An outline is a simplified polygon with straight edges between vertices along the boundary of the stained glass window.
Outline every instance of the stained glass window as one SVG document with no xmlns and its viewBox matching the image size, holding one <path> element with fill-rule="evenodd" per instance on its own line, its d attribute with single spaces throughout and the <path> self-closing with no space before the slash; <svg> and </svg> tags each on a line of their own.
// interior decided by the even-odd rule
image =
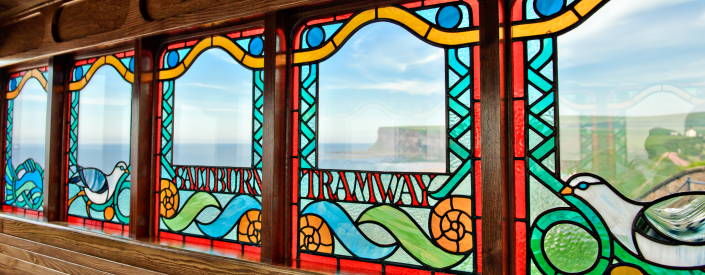
<svg viewBox="0 0 705 275">
<path fill-rule="evenodd" d="M 69 91 L 68 149 L 66 153 L 68 162 L 67 203 L 68 219 L 70 223 L 100 228 L 126 234 L 129 221 L 130 195 L 130 139 L 132 82 L 134 78 L 134 51 L 77 61 L 70 72 Z"/>
<path fill-rule="evenodd" d="M 3 208 L 5 212 L 15 212 L 38 215 L 43 209 L 43 180 L 45 165 L 45 152 L 47 108 L 47 67 L 37 68 L 11 74 L 6 88 L 6 107 L 5 160 L 5 191 Z"/>
<path fill-rule="evenodd" d="M 155 198 L 157 205 L 156 233 L 162 243 L 184 244 L 235 255 L 259 252 L 261 224 L 260 220 L 261 202 L 263 97 L 263 28 L 254 29 L 167 44 L 159 59 L 158 128 L 157 177 Z"/>
<path fill-rule="evenodd" d="M 525 0 L 516 2 L 513 13 L 515 41 L 513 47 L 515 158 L 517 273 L 548 274 L 569 273 L 592 274 L 695 274 L 705 266 L 703 242 L 705 238 L 702 220 L 704 180 L 703 169 L 702 105 L 705 101 L 702 38 L 691 34 L 705 31 L 702 21 L 705 4 L 698 1 L 652 1 Z"/>
<path fill-rule="evenodd" d="M 478 149 L 480 98 L 479 90 L 478 1 L 419 1 L 402 5 L 377 8 L 311 20 L 296 28 L 294 40 L 293 96 L 292 105 L 293 144 L 292 255 L 302 267 L 328 265 L 335 269 L 383 271 L 389 274 L 420 272 L 424 270 L 467 274 L 481 272 L 480 260 L 481 216 L 479 192 L 480 153 Z"/>
</svg>

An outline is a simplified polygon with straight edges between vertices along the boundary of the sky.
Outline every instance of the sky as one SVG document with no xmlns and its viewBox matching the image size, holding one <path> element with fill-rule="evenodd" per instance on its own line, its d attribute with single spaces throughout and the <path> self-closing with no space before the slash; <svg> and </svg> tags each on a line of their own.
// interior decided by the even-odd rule
<svg viewBox="0 0 705 275">
<path fill-rule="evenodd" d="M 609 92 L 617 89 L 625 90 L 630 96 L 655 85 L 673 85 L 690 94 L 700 94 L 699 97 L 705 98 L 705 86 L 695 87 L 681 87 L 681 84 L 705 83 L 705 34 L 705 0 L 618 0 L 609 2 L 580 26 L 558 38 L 558 65 L 559 91 L 567 100 L 571 94 L 585 91 L 596 93 L 600 114 L 606 114 L 606 105 Z M 644 116 L 665 115 L 690 112 L 694 106 L 669 93 L 657 93 L 627 111 L 629 116 Z M 560 115 L 576 114 L 571 110 L 563 108 Z"/>
<path fill-rule="evenodd" d="M 320 64 L 319 115 L 319 143 L 373 143 L 377 140 L 377 128 L 388 126 L 445 126 L 445 93 L 444 50 L 427 44 L 397 25 L 386 22 L 378 22 L 369 25 L 358 31 L 334 56 Z"/>
<path fill-rule="evenodd" d="M 78 138 L 78 162 L 81 166 L 98 168 L 109 174 L 119 160 L 129 163 L 130 128 L 131 122 L 131 102 L 132 84 L 126 81 L 113 66 L 102 66 L 95 73 L 88 83 L 79 93 Z"/>
<path fill-rule="evenodd" d="M 559 105 L 559 116 L 575 116 L 581 113 L 569 107 L 566 101 L 578 101 L 574 95 L 592 93 L 597 107 L 595 114 L 599 116 L 617 115 L 626 117 L 628 156 L 630 160 L 637 158 L 648 158 L 644 147 L 644 143 L 651 129 L 661 127 L 684 134 L 686 117 L 688 113 L 705 111 L 705 105 L 697 106 L 684 100 L 672 93 L 664 91 L 660 85 L 671 85 L 667 89 L 678 90 L 705 100 L 705 16 L 705 0 L 617 0 L 609 2 L 585 22 L 573 30 L 557 38 L 559 95 L 562 101 Z M 574 126 L 561 129 L 561 159 L 578 158 L 579 129 Z M 658 91 L 626 109 L 610 110 L 607 104 L 623 102 L 646 89 Z M 669 119 L 639 119 L 651 116 L 669 116 Z M 589 103 L 590 99 L 583 99 L 582 103 Z M 609 94 L 616 91 L 614 97 Z"/>
<path fill-rule="evenodd" d="M 17 97 L 13 101 L 12 155 L 12 164 L 16 167 L 30 157 L 44 168 L 44 154 L 46 133 L 47 103 L 47 93 L 36 78 L 30 78 L 25 84 Z"/>
<path fill-rule="evenodd" d="M 216 146 L 220 144 L 241 144 L 243 149 L 238 151 L 222 165 L 241 167 L 251 165 L 253 110 L 253 72 L 235 61 L 231 56 L 221 49 L 214 48 L 206 51 L 199 56 L 185 74 L 176 80 L 175 88 L 174 109 L 175 122 L 174 127 L 174 163 L 181 164 L 200 164 L 186 150 L 183 145 L 197 144 L 212 145 L 201 148 L 212 151 L 212 155 L 218 152 Z"/>
</svg>

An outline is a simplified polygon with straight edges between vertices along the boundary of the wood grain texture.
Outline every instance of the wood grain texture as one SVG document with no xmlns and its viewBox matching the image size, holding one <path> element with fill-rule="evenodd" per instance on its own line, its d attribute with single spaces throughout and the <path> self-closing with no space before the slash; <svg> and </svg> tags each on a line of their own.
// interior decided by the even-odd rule
<svg viewBox="0 0 705 275">
<path fill-rule="evenodd" d="M 154 73 L 155 61 L 152 53 L 156 53 L 158 42 L 153 39 L 140 39 L 135 40 L 134 47 L 135 52 L 134 81 L 132 95 L 131 152 L 131 159 L 130 164 L 131 168 L 130 207 L 130 236 L 136 238 L 149 237 L 153 232 L 153 216 L 155 204 L 153 200 L 154 188 L 154 166 L 152 165 L 154 157 L 154 130 L 153 123 L 155 115 L 154 106 Z"/>
<path fill-rule="evenodd" d="M 482 199 L 482 274 L 509 274 L 508 196 L 508 181 L 506 116 L 506 106 L 507 102 L 505 94 L 502 75 L 503 71 L 500 32 L 502 28 L 500 17 L 500 6 L 497 0 L 482 0 L 480 4 L 480 62 L 481 74 L 480 78 L 481 94 L 481 133 L 482 165 L 481 169 Z"/>
<path fill-rule="evenodd" d="M 287 120 L 287 86 L 291 64 L 291 53 L 287 44 L 287 36 L 293 28 L 285 11 L 269 12 L 265 16 L 264 77 L 265 81 L 263 95 L 264 100 L 263 143 L 270 146 L 264 146 L 262 160 L 263 164 L 262 187 L 262 247 L 261 262 L 282 263 L 285 259 L 285 249 L 291 246 L 285 244 L 287 233 L 291 230 L 287 226 L 289 198 L 286 187 L 290 172 L 290 159 L 288 147 Z"/>
<path fill-rule="evenodd" d="M 119 263 L 75 252 L 69 250 L 47 245 L 8 235 L 4 234 L 0 234 L 0 243 L 8 245 L 31 252 L 43 255 L 82 266 L 112 274 L 122 275 L 141 274 L 162 274 L 156 272 Z"/>
<path fill-rule="evenodd" d="M 60 221 L 65 219 L 66 201 L 66 197 L 64 185 L 66 179 L 64 170 L 65 160 L 63 152 L 66 152 L 66 121 L 68 120 L 67 105 L 67 97 L 66 88 L 70 66 L 71 56 L 65 55 L 50 57 L 48 71 L 47 100 L 48 107 L 47 114 L 47 119 L 44 184 L 43 188 L 44 198 L 43 206 L 44 212 L 44 218 L 49 221 Z"/>
<path fill-rule="evenodd" d="M 230 0 L 143 0 L 143 13 L 145 13 L 146 17 L 153 20 L 159 20 L 178 15 L 192 12 L 202 10 L 209 7 L 221 5 L 234 1 Z"/>
<path fill-rule="evenodd" d="M 59 272 L 43 267 L 44 266 L 37 265 L 17 259 L 0 253 L 0 264 L 11 267 L 22 272 L 26 274 L 46 274 L 50 275 L 59 274 L 65 274 L 60 272 Z"/>
<path fill-rule="evenodd" d="M 2 38 L 0 38 L 0 54 L 9 55 L 39 48 L 41 46 L 44 39 L 45 25 L 46 18 L 42 15 L 38 15 L 18 22 L 0 27 L 3 31 Z"/>
<path fill-rule="evenodd" d="M 53 258 L 4 244 L 0 244 L 0 255 L 4 255 L 10 257 L 23 261 L 61 272 L 71 274 L 85 274 L 96 275 L 109 274 L 100 271 Z"/>
<path fill-rule="evenodd" d="M 61 37 L 73 37 L 69 42 L 58 42 L 54 40 L 54 36 L 51 31 L 45 33 L 44 40 L 39 48 L 32 50 L 13 54 L 0 51 L 0 66 L 5 66 L 33 59 L 47 58 L 52 55 L 104 45 L 109 45 L 138 38 L 168 33 L 179 30 L 236 19 L 260 15 L 272 11 L 315 4 L 329 1 L 331 0 L 244 0 L 236 1 L 232 0 L 224 4 L 214 5 L 200 10 L 151 21 L 144 18 L 140 9 L 140 0 L 129 0 L 128 14 L 124 23 L 117 29 L 111 31 L 95 34 L 88 34 L 80 28 L 70 28 L 76 33 L 66 33 Z M 58 5 L 45 8 L 42 13 L 52 14 L 58 10 Z M 50 20 L 47 25 L 52 25 Z"/>
<path fill-rule="evenodd" d="M 501 17 L 503 24 L 503 34 L 502 36 L 505 40 L 501 42 L 503 61 L 503 72 L 505 101 L 503 101 L 505 110 L 504 123 L 504 129 L 506 137 L 506 141 L 504 158 L 505 160 L 504 164 L 513 168 L 504 169 L 508 186 L 506 195 L 505 204 L 507 215 L 508 241 L 508 249 L 507 253 L 509 258 L 509 274 L 517 274 L 517 261 L 513 258 L 517 251 L 516 242 L 516 226 L 514 225 L 515 209 L 515 195 L 514 156 L 514 126 L 513 89 L 513 65 L 512 28 L 508 26 L 512 23 L 512 8 L 517 0 L 500 0 L 502 12 Z M 524 81 L 518 79 L 515 81 Z"/>
<path fill-rule="evenodd" d="M 74 4 L 60 8 L 56 15 L 54 29 L 55 39 L 58 41 L 69 41 L 78 38 L 96 34 L 103 33 L 117 29 L 124 24 L 128 14 L 129 0 L 84 0 Z"/>
<path fill-rule="evenodd" d="M 105 235 L 100 233 L 68 227 L 56 224 L 36 222 L 7 215 L 0 214 L 0 220 L 3 224 L 3 233 L 9 235 L 48 245 L 70 250 L 75 252 L 154 271 L 171 274 L 211 274 L 215 273 L 226 274 L 313 274 L 313 273 L 292 269 L 287 267 L 270 265 L 191 251 L 164 246 L 154 243 Z"/>
<path fill-rule="evenodd" d="M 0 21 L 5 21 L 6 18 L 16 17 L 20 17 L 34 12 L 44 6 L 48 4 L 64 1 L 62 0 L 2 0 L 3 4 L 1 6 L 7 7 L 7 9 L 0 8 Z M 6 2 L 13 2 L 11 3 L 4 3 Z"/>
<path fill-rule="evenodd" d="M 12 266 L 8 266 L 4 264 L 0 263 L 0 274 L 7 275 L 16 275 L 14 274 L 22 275 L 26 275 L 26 272 L 23 271 L 16 268 Z"/>
</svg>

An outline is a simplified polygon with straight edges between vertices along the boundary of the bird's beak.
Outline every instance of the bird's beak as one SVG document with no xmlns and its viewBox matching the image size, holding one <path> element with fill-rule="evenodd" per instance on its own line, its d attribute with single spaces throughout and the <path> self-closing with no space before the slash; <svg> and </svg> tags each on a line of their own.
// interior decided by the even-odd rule
<svg viewBox="0 0 705 275">
<path fill-rule="evenodd" d="M 573 189 L 569 186 L 564 187 L 560 192 L 563 195 L 569 195 L 573 193 Z"/>
<path fill-rule="evenodd" d="M 128 173 L 129 175 L 130 171 L 129 169 L 125 169 L 125 173 Z"/>
</svg>

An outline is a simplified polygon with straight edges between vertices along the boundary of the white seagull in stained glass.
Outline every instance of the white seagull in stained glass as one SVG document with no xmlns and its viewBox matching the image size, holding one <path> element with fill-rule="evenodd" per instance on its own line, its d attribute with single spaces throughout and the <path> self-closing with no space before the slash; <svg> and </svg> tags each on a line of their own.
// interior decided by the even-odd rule
<svg viewBox="0 0 705 275">
<path fill-rule="evenodd" d="M 130 172 L 125 162 L 118 162 L 111 174 L 105 175 L 101 170 L 94 168 L 86 168 L 78 167 L 77 175 L 69 180 L 70 183 L 75 183 L 80 187 L 82 187 L 86 195 L 91 202 L 98 205 L 106 203 L 112 196 L 120 179 L 125 174 Z"/>
<path fill-rule="evenodd" d="M 705 265 L 705 192 L 688 192 L 666 197 L 650 202 L 637 202 L 625 197 L 603 179 L 591 174 L 578 174 L 569 179 L 567 186 L 561 190 L 561 194 L 566 195 L 572 194 L 586 201 L 599 215 L 604 221 L 608 229 L 615 239 L 634 254 L 642 256 L 646 260 L 657 264 L 674 267 L 693 267 Z"/>
</svg>

